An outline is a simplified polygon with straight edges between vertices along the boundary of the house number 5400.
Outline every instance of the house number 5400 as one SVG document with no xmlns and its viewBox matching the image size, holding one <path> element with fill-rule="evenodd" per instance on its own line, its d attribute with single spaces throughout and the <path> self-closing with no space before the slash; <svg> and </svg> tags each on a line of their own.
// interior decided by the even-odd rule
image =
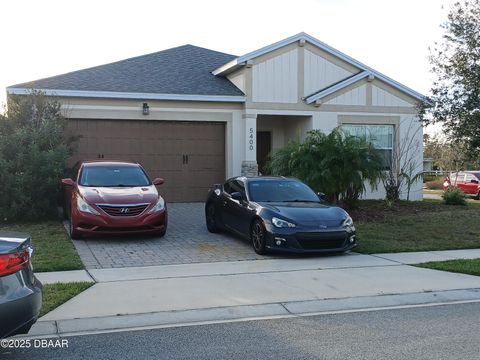
<svg viewBox="0 0 480 360">
<path fill-rule="evenodd" d="M 254 149 L 254 139 L 255 141 L 254 134 L 254 130 L 253 128 L 249 128 L 249 150 L 253 151 Z"/>
</svg>

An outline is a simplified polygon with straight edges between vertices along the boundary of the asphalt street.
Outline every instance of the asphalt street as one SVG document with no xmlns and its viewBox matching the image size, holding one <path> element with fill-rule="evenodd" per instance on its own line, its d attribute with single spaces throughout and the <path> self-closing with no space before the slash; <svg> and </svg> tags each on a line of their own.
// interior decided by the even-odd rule
<svg viewBox="0 0 480 360">
<path fill-rule="evenodd" d="M 315 316 L 307 317 L 204 325 L 68 337 L 68 347 L 43 349 L 39 346 L 26 349 L 1 349 L 0 354 L 2 359 L 62 359 L 261 359 L 451 359 L 480 359 L 480 303 L 448 305 Z"/>
</svg>

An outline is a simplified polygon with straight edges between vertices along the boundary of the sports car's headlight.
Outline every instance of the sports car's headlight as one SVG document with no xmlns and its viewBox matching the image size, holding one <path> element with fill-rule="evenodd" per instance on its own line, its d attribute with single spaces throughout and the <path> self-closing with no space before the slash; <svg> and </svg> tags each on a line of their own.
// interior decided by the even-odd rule
<svg viewBox="0 0 480 360">
<path fill-rule="evenodd" d="M 100 213 L 87 203 L 84 199 L 79 196 L 77 196 L 77 207 L 79 211 L 96 215 L 100 215 Z"/>
<path fill-rule="evenodd" d="M 149 214 L 151 213 L 158 212 L 164 209 L 165 207 L 165 203 L 164 199 L 160 196 L 155 206 L 151 208 L 148 212 Z"/>
<path fill-rule="evenodd" d="M 296 226 L 296 225 L 287 221 L 274 217 L 273 216 L 272 221 L 273 225 L 279 228 L 295 228 Z"/>
<path fill-rule="evenodd" d="M 349 216 L 347 216 L 347 218 L 343 220 L 342 225 L 342 226 L 346 227 L 350 227 L 353 226 L 353 221 L 351 217 Z"/>
</svg>

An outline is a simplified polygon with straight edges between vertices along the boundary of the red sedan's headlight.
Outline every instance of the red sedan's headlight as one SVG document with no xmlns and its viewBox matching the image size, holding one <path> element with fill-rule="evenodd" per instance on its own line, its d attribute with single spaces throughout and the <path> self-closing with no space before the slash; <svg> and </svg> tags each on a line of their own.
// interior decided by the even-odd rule
<svg viewBox="0 0 480 360">
<path fill-rule="evenodd" d="M 96 215 L 100 215 L 100 213 L 91 206 L 84 200 L 79 196 L 77 196 L 77 207 L 79 211 Z"/>
<path fill-rule="evenodd" d="M 162 211 L 165 207 L 165 202 L 164 200 L 160 195 L 159 198 L 157 201 L 157 202 L 154 207 L 153 207 L 147 212 L 150 214 L 156 212 Z"/>
</svg>

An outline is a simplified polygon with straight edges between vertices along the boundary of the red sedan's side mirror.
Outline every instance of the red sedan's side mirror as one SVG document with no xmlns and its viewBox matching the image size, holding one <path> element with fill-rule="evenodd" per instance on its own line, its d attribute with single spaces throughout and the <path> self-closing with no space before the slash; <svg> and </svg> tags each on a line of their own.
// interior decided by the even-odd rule
<svg viewBox="0 0 480 360">
<path fill-rule="evenodd" d="M 164 183 L 164 179 L 160 178 L 155 178 L 152 183 L 155 185 L 162 185 Z"/>
<path fill-rule="evenodd" d="M 75 184 L 75 182 L 70 178 L 66 178 L 61 180 L 62 184 L 68 186 L 74 186 Z"/>
</svg>

